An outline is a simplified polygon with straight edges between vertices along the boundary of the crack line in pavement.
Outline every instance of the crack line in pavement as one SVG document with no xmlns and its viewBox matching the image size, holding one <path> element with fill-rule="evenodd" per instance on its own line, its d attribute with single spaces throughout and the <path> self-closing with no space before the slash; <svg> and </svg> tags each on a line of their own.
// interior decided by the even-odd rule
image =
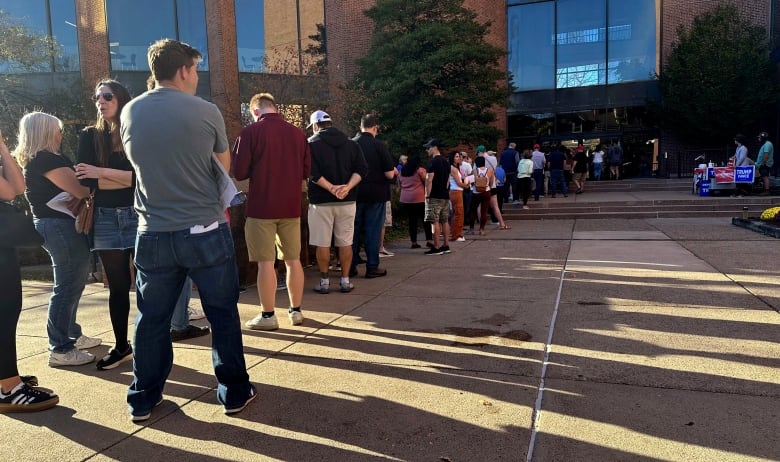
<svg viewBox="0 0 780 462">
<path fill-rule="evenodd" d="M 533 458 L 533 453 L 537 434 L 541 417 L 541 409 L 545 386 L 545 378 L 550 355 L 554 331 L 558 314 L 568 259 L 568 253 L 561 272 L 558 289 L 545 347 L 545 352 L 543 360 L 537 396 L 533 411 L 531 427 L 531 435 L 527 453 L 526 461 L 531 462 Z M 569 253 L 571 251 L 571 239 L 570 241 Z"/>
</svg>

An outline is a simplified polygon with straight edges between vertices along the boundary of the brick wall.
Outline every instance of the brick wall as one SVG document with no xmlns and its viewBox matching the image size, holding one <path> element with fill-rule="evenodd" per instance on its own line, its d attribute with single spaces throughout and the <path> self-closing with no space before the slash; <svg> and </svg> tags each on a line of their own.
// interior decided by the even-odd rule
<svg viewBox="0 0 780 462">
<path fill-rule="evenodd" d="M 109 76 L 110 71 L 109 67 L 110 61 L 107 32 L 106 13 L 103 0 L 77 0 L 75 5 L 78 30 L 78 41 L 83 100 L 88 101 L 91 96 L 95 84 L 100 80 Z"/>
<path fill-rule="evenodd" d="M 336 126 L 346 130 L 345 121 L 344 96 L 341 88 L 348 83 L 357 71 L 356 61 L 369 47 L 374 23 L 363 13 L 375 4 L 375 0 L 325 0 L 325 17 L 328 52 L 328 88 L 330 96 L 330 105 L 326 109 L 333 119 Z"/>
<path fill-rule="evenodd" d="M 218 106 L 224 117 L 228 139 L 232 140 L 236 138 L 242 126 L 240 109 L 241 97 L 239 90 L 237 47 L 235 32 L 235 10 L 233 1 L 220 1 L 218 2 L 206 2 L 207 34 L 209 61 L 209 72 L 212 102 Z"/>
<path fill-rule="evenodd" d="M 691 25 L 695 17 L 720 5 L 735 4 L 743 17 L 752 23 L 764 27 L 769 34 L 771 17 L 771 0 L 741 0 L 737 1 L 729 0 L 663 0 L 661 26 L 662 63 L 666 61 L 670 52 L 672 43 L 677 39 L 678 26 L 683 25 L 687 28 Z"/>
</svg>

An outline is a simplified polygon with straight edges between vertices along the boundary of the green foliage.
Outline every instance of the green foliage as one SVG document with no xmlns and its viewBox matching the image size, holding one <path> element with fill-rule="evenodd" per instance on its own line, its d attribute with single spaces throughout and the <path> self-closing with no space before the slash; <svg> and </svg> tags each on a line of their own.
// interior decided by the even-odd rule
<svg viewBox="0 0 780 462">
<path fill-rule="evenodd" d="M 29 72 L 47 70 L 50 57 L 58 46 L 49 37 L 31 33 L 27 27 L 21 24 L 7 12 L 0 10 L 0 64 L 5 64 L 18 71 Z"/>
<path fill-rule="evenodd" d="M 682 27 L 678 30 L 678 40 L 673 44 L 668 62 L 663 69 L 660 79 L 663 100 L 661 109 L 663 127 L 692 143 L 713 144 L 727 143 L 738 132 L 750 132 L 777 100 L 777 86 L 774 80 L 767 32 L 740 17 L 735 6 L 719 6 L 695 19 L 690 29 Z"/>
<path fill-rule="evenodd" d="M 61 46 L 47 36 L 34 33 L 5 11 L 0 10 L 0 64 L 9 66 L 10 73 L 0 73 L 0 126 L 10 146 L 14 146 L 18 122 L 25 113 L 38 110 L 55 115 L 64 121 L 66 125 L 76 125 L 79 129 L 85 118 L 94 117 L 94 107 L 88 102 L 80 101 L 81 89 L 80 81 L 76 73 L 67 74 L 51 73 L 51 58 L 60 54 Z M 76 129 L 65 128 L 62 151 L 67 154 L 74 153 L 77 141 Z"/>
<path fill-rule="evenodd" d="M 485 38 L 490 25 L 478 23 L 474 12 L 463 7 L 463 0 L 423 0 L 412 2 L 401 0 L 379 0 L 366 13 L 374 22 L 371 46 L 366 55 L 358 60 L 359 71 L 348 87 L 349 118 L 356 123 L 360 115 L 374 110 L 381 118 L 383 137 L 395 153 L 407 152 L 411 149 L 421 150 L 420 146 L 429 138 L 439 138 L 448 146 L 463 144 L 476 144 L 494 145 L 503 132 L 491 125 L 497 118 L 493 106 L 507 107 L 510 90 L 501 83 L 507 80 L 506 72 L 499 66 L 500 58 L 506 55 L 506 51 L 486 43 Z"/>
<path fill-rule="evenodd" d="M 316 67 L 319 74 L 325 74 L 327 71 L 327 66 L 328 62 L 327 57 L 327 37 L 325 24 L 320 23 L 316 23 L 317 33 L 313 35 L 309 35 L 308 38 L 315 42 L 314 44 L 309 44 L 305 50 L 305 52 L 314 58 Z"/>
</svg>

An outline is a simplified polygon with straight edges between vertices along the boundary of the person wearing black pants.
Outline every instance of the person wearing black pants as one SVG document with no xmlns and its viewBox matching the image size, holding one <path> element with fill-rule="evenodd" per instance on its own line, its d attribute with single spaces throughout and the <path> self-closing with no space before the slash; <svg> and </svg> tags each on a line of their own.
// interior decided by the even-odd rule
<svg viewBox="0 0 780 462">
<path fill-rule="evenodd" d="M 17 366 L 16 331 L 22 307 L 22 295 L 21 276 L 15 248 L 9 247 L 0 247 L 0 413 L 11 412 L 27 412 L 43 410 L 53 407 L 58 403 L 59 399 L 55 393 L 36 387 L 39 381 L 33 376 L 20 376 Z M 21 170 L 6 146 L 0 132 L 0 201 L 11 201 L 25 190 L 25 182 Z"/>
<path fill-rule="evenodd" d="M 411 154 L 406 162 L 401 169 L 401 173 L 397 176 L 397 180 L 400 187 L 400 199 L 401 207 L 405 210 L 407 215 L 411 248 L 415 249 L 422 247 L 417 243 L 418 221 L 423 222 L 423 226 L 427 243 L 427 247 L 433 247 L 433 238 L 431 225 L 424 222 L 425 208 L 425 181 L 427 173 L 425 168 L 421 167 L 419 155 L 415 154 Z"/>
</svg>

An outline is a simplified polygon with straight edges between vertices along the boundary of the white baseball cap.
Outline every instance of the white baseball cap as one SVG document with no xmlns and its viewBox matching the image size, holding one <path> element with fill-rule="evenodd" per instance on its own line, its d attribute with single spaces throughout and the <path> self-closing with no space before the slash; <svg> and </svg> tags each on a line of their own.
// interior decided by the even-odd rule
<svg viewBox="0 0 780 462">
<path fill-rule="evenodd" d="M 307 128 L 311 127 L 313 124 L 323 122 L 330 122 L 331 120 L 330 116 L 326 112 L 321 110 L 318 110 L 311 114 L 310 118 L 310 122 Z"/>
</svg>

